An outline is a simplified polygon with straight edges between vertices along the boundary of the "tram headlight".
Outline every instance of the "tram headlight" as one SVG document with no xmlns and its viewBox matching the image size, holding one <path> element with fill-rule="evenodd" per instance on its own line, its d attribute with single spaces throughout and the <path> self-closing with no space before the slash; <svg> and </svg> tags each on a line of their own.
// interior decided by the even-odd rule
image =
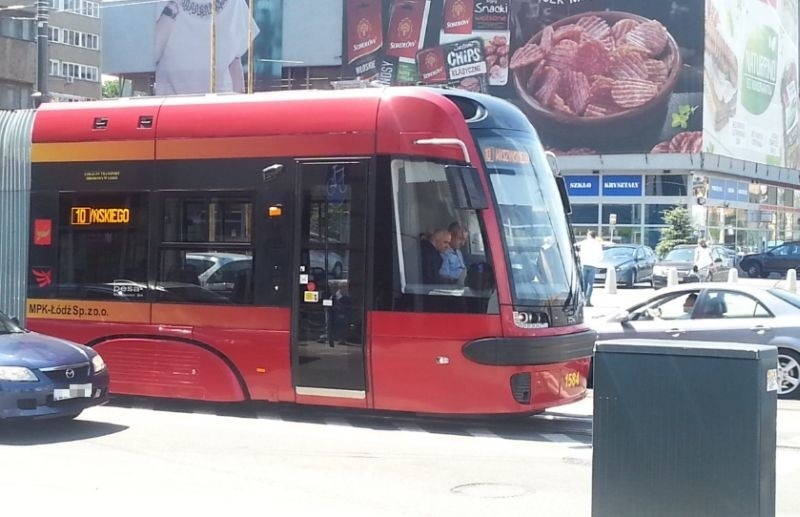
<svg viewBox="0 0 800 517">
<path fill-rule="evenodd" d="M 513 319 L 516 326 L 522 328 L 544 328 L 549 327 L 549 319 L 546 313 L 527 311 L 513 311 Z"/>
</svg>

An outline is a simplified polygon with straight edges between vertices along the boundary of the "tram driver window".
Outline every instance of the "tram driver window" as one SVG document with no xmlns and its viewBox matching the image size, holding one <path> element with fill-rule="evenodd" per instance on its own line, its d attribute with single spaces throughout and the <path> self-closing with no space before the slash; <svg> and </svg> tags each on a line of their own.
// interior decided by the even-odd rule
<svg viewBox="0 0 800 517">
<path fill-rule="evenodd" d="M 494 276 L 481 222 L 476 210 L 462 210 L 455 207 L 445 173 L 445 164 L 421 160 L 394 159 L 391 164 L 393 199 L 394 238 L 396 247 L 394 289 L 396 296 L 405 300 L 404 308 L 410 310 L 436 312 L 496 312 L 496 293 Z"/>
</svg>

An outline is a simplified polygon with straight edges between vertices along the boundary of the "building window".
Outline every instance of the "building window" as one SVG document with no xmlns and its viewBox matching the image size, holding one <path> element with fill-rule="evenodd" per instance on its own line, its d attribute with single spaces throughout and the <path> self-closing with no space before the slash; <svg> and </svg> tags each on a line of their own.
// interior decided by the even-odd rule
<svg viewBox="0 0 800 517">
<path fill-rule="evenodd" d="M 665 174 L 663 175 L 649 175 L 645 177 L 645 194 L 651 196 L 685 196 L 688 192 L 688 176 L 676 174 Z"/>
<path fill-rule="evenodd" d="M 14 83 L 6 83 L 0 82 L 0 109 L 13 109 L 28 108 L 32 107 L 32 96 L 33 91 L 31 87 L 27 85 Z"/>
<path fill-rule="evenodd" d="M 50 42 L 63 44 L 91 50 L 99 50 L 99 35 L 92 33 L 86 33 L 70 29 L 54 27 L 50 27 Z"/>
<path fill-rule="evenodd" d="M 571 204 L 572 212 L 570 219 L 573 224 L 598 224 L 598 204 Z"/>
<path fill-rule="evenodd" d="M 29 41 L 34 41 L 35 39 L 33 27 L 33 20 L 20 17 L 0 17 L 0 37 L 4 37 Z"/>
<path fill-rule="evenodd" d="M 98 3 L 85 0 L 63 0 L 63 10 L 68 12 L 93 18 L 99 18 L 99 14 L 100 8 Z"/>
<path fill-rule="evenodd" d="M 619 205 L 602 205 L 602 224 L 609 224 L 611 214 L 616 214 L 616 224 L 620 225 L 641 224 L 642 220 L 641 208 L 641 204 Z"/>
<path fill-rule="evenodd" d="M 84 80 L 94 82 L 99 82 L 100 73 L 97 67 L 74 63 L 62 62 L 61 65 L 61 75 L 68 78 Z"/>
<path fill-rule="evenodd" d="M 645 224 L 652 225 L 656 225 L 665 224 L 663 211 L 674 209 L 676 205 L 666 204 L 645 204 Z"/>
<path fill-rule="evenodd" d="M 51 59 L 50 61 L 49 59 L 50 66 L 50 70 L 49 74 L 52 76 L 61 76 L 60 72 L 61 64 L 59 60 L 57 60 Z"/>
</svg>

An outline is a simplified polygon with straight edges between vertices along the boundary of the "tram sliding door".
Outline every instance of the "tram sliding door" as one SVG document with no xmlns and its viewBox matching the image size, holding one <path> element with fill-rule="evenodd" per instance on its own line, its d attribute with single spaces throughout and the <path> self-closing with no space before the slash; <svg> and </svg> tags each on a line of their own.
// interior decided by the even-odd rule
<svg viewBox="0 0 800 517">
<path fill-rule="evenodd" d="M 365 253 L 367 181 L 368 161 L 354 161 L 303 162 L 299 168 L 299 211 L 296 222 L 298 238 L 295 253 L 296 264 L 293 303 L 292 361 L 294 385 L 298 395 L 308 395 L 366 399 L 365 366 Z"/>
</svg>

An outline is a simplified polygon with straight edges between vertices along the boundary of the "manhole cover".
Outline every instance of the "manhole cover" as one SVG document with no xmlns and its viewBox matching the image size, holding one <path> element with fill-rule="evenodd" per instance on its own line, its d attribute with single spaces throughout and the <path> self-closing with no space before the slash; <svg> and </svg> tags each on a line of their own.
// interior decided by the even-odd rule
<svg viewBox="0 0 800 517">
<path fill-rule="evenodd" d="M 532 491 L 525 487 L 519 485 L 496 483 L 471 483 L 457 486 L 451 489 L 453 493 L 475 497 L 486 498 L 504 498 L 519 497 Z"/>
</svg>

